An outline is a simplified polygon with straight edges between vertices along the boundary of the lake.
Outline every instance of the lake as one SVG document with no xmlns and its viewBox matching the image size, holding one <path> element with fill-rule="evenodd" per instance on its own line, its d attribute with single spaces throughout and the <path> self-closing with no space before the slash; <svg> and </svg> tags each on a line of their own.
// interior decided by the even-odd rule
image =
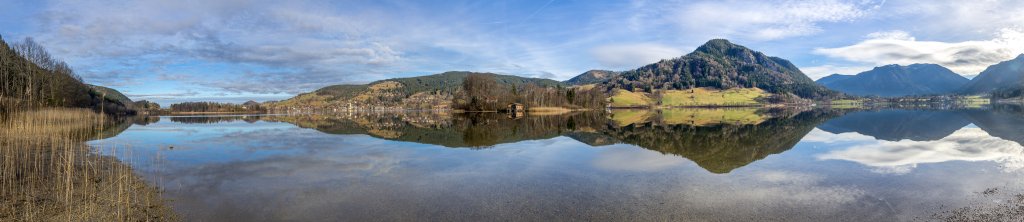
<svg viewBox="0 0 1024 222">
<path fill-rule="evenodd" d="M 1001 106 L 993 108 L 925 109 L 700 109 L 616 110 L 553 115 L 470 114 L 422 112 L 295 115 L 196 116 L 140 118 L 104 139 L 88 142 L 102 153 L 115 156 L 132 166 L 143 178 L 163 189 L 173 208 L 188 221 L 491 221 L 496 220 L 537 221 L 574 220 L 627 221 L 706 220 L 719 221 L 779 220 L 794 221 L 901 221 L 930 219 L 950 215 L 1004 211 L 1024 190 L 1024 111 L 1018 107 Z"/>
</svg>

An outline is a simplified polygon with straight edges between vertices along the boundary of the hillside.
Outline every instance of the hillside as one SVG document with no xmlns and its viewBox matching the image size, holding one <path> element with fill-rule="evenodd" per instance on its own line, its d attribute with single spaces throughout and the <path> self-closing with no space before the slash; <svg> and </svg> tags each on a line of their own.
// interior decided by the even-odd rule
<svg viewBox="0 0 1024 222">
<path fill-rule="evenodd" d="M 968 82 L 967 78 L 961 76 L 942 66 L 934 64 L 913 64 L 908 66 L 894 65 L 883 66 L 851 76 L 830 76 L 816 81 L 830 89 L 853 95 L 864 96 L 892 97 L 922 95 L 933 95 L 953 93 Z"/>
<path fill-rule="evenodd" d="M 725 39 L 714 39 L 699 47 L 693 52 L 684 56 L 668 60 L 664 60 L 632 70 L 623 72 L 608 81 L 607 89 L 622 89 L 635 92 L 653 92 L 657 90 L 681 90 L 693 88 L 706 87 L 721 89 L 738 88 L 759 88 L 770 93 L 780 95 L 794 95 L 807 99 L 829 98 L 841 96 L 839 93 L 829 90 L 817 84 L 801 72 L 795 65 L 784 59 L 769 56 L 742 46 L 734 44 Z"/>
<path fill-rule="evenodd" d="M 963 87 L 962 92 L 968 94 L 984 94 L 992 92 L 996 90 L 1008 90 L 1024 88 L 1024 59 L 1024 53 L 1014 59 L 998 63 L 987 68 Z"/>
<path fill-rule="evenodd" d="M 0 79 L 3 85 L 0 89 L 0 111 L 5 114 L 8 110 L 21 109 L 29 109 L 43 107 L 62 107 L 89 108 L 115 114 L 130 114 L 134 112 L 125 101 L 131 101 L 115 90 L 103 87 L 94 88 L 84 83 L 74 72 L 69 65 L 53 57 L 40 45 L 29 39 L 10 45 L 0 37 Z M 107 92 L 108 97 L 103 97 L 103 92 Z"/>
<path fill-rule="evenodd" d="M 567 80 L 562 82 L 563 84 L 570 85 L 577 85 L 598 84 L 603 83 L 608 80 L 620 74 L 619 72 L 610 71 L 606 70 L 590 70 Z"/>
<path fill-rule="evenodd" d="M 110 88 L 106 87 L 89 84 L 87 84 L 90 88 L 94 94 L 104 97 L 107 101 L 115 101 L 128 107 L 128 108 L 132 108 L 134 106 L 134 102 L 129 98 L 125 95 L 115 89 Z"/>
<path fill-rule="evenodd" d="M 283 107 L 322 108 L 346 109 L 350 107 L 364 107 L 368 106 L 377 107 L 423 109 L 450 108 L 455 94 L 463 87 L 463 83 L 469 75 L 476 74 L 488 76 L 500 85 L 513 86 L 519 86 L 534 85 L 542 87 L 552 87 L 563 86 L 558 81 L 546 79 L 519 77 L 519 76 L 457 71 L 453 71 L 432 75 L 403 78 L 395 78 L 382 80 L 363 85 L 352 85 L 354 84 L 326 86 L 311 93 L 302 94 L 287 100 L 269 104 L 272 107 L 279 109 Z"/>
</svg>

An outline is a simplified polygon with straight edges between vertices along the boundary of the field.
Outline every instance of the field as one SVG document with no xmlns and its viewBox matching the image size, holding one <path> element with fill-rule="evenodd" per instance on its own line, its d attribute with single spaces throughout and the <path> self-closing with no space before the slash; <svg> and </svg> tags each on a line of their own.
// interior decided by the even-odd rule
<svg viewBox="0 0 1024 222">
<path fill-rule="evenodd" d="M 653 100 L 644 93 L 638 92 L 633 92 L 625 90 L 620 89 L 616 89 L 613 94 L 609 99 L 610 103 L 612 107 L 640 107 L 649 106 L 653 104 Z"/>
<path fill-rule="evenodd" d="M 768 97 L 768 93 L 758 88 L 735 88 L 723 90 L 708 88 L 695 88 L 688 90 L 668 90 L 663 93 L 661 104 L 663 106 L 677 107 L 712 106 L 754 106 L 760 104 L 755 100 L 760 97 Z"/>
<path fill-rule="evenodd" d="M 735 88 L 723 90 L 708 88 L 696 88 L 685 90 L 667 90 L 661 91 L 660 104 L 651 94 L 639 92 L 632 92 L 624 90 L 616 90 L 612 97 L 609 99 L 612 107 L 649 107 L 653 106 L 664 107 L 680 107 L 725 106 L 756 106 L 762 104 L 756 100 L 760 98 L 769 96 L 770 94 L 758 88 Z"/>
</svg>

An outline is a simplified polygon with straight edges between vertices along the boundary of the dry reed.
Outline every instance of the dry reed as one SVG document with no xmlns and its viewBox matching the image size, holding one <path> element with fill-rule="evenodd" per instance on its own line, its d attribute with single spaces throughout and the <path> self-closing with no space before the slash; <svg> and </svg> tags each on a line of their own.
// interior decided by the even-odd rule
<svg viewBox="0 0 1024 222">
<path fill-rule="evenodd" d="M 115 158 L 98 154 L 84 142 L 95 138 L 103 129 L 112 125 L 111 117 L 96 113 L 86 109 L 42 109 L 12 113 L 0 113 L 0 161 L 0 221 L 165 221 L 177 219 L 161 198 L 158 191 L 134 174 L 130 167 Z M 131 151 L 126 147 L 99 147 L 115 152 Z"/>
</svg>

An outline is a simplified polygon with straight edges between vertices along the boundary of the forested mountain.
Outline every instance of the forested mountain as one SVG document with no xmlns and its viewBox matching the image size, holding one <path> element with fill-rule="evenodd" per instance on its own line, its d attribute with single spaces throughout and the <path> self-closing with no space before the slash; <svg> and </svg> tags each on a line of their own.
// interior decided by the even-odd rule
<svg viewBox="0 0 1024 222">
<path fill-rule="evenodd" d="M 619 72 L 604 70 L 590 70 L 568 80 L 561 82 L 568 85 L 576 85 L 597 84 L 602 83 L 620 74 Z"/>
<path fill-rule="evenodd" d="M 791 94 L 804 98 L 822 98 L 839 97 L 839 93 L 827 89 L 817 84 L 801 72 L 797 67 L 787 60 L 775 57 L 771 57 L 745 47 L 735 44 L 723 39 L 714 39 L 699 47 L 693 52 L 684 56 L 662 61 L 625 72 L 611 79 L 606 86 L 608 90 L 621 89 L 632 91 L 652 92 L 656 90 L 676 90 L 700 87 L 709 87 L 723 89 L 742 87 L 747 88 L 759 88 L 771 93 L 785 95 Z"/>
<path fill-rule="evenodd" d="M 93 88 L 83 82 L 66 63 L 53 57 L 41 45 L 28 38 L 21 42 L 9 45 L 0 37 L 0 85 L 0 111 L 6 112 L 13 109 L 28 109 L 42 107 L 69 107 L 90 108 L 108 113 L 135 113 L 129 108 L 131 104 L 124 102 L 128 99 L 115 90 L 107 88 Z"/>
<path fill-rule="evenodd" d="M 934 64 L 915 64 L 904 66 L 894 64 L 879 67 L 851 76 L 839 76 L 833 75 L 816 81 L 830 89 L 853 95 L 891 97 L 921 95 L 933 95 L 953 93 L 967 83 L 968 79 L 955 73 L 944 67 Z"/>
<path fill-rule="evenodd" d="M 964 86 L 962 92 L 969 94 L 984 94 L 996 91 L 1019 91 L 1024 88 L 1024 59 L 1024 53 L 1014 59 L 1006 61 L 990 66 Z"/>
<path fill-rule="evenodd" d="M 834 82 L 843 80 L 854 77 L 854 75 L 846 75 L 840 74 L 836 73 L 838 74 L 832 74 L 828 76 L 822 78 L 815 81 L 816 82 L 822 85 L 827 85 Z"/>
</svg>

